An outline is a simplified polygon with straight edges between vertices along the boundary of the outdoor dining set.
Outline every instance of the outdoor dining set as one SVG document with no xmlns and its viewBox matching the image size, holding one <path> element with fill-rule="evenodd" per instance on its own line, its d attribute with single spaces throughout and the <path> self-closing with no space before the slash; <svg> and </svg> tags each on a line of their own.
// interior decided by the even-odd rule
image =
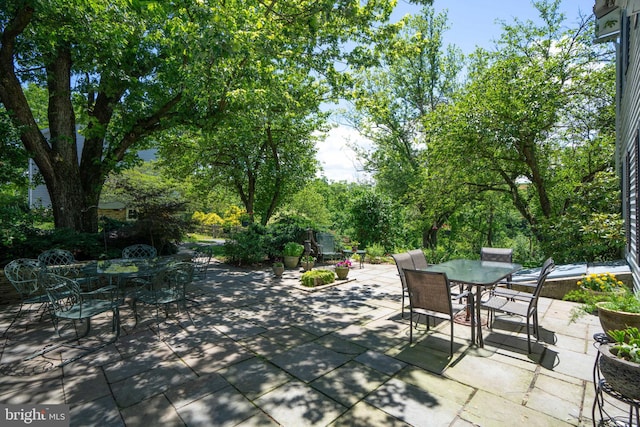
<svg viewBox="0 0 640 427">
<path fill-rule="evenodd" d="M 438 264 L 429 265 L 423 251 L 418 249 L 402 253 L 393 254 L 403 289 L 402 300 L 402 316 L 405 311 L 405 299 L 409 299 L 410 327 L 410 343 L 413 338 L 413 322 L 418 325 L 419 315 L 423 315 L 428 330 L 430 317 L 448 320 L 451 325 L 450 356 L 453 357 L 453 333 L 454 323 L 468 323 L 471 327 L 471 343 L 483 348 L 482 326 L 485 322 L 481 314 L 483 308 L 487 310 L 486 323 L 490 328 L 497 312 L 520 316 L 526 320 L 527 348 L 531 354 L 531 334 L 539 338 L 539 326 L 537 304 L 545 282 L 549 274 L 555 267 L 553 259 L 549 258 L 545 261 L 537 277 L 530 277 L 516 282 L 512 280 L 513 274 L 521 270 L 522 266 L 512 262 L 512 250 L 507 248 L 482 248 L 480 260 L 455 259 Z"/>
<path fill-rule="evenodd" d="M 120 308 L 128 298 L 131 302 L 136 325 L 139 317 L 138 308 L 140 304 L 154 307 L 156 320 L 160 326 L 160 308 L 164 308 L 166 316 L 170 304 L 176 304 L 178 308 L 187 311 L 187 287 L 197 275 L 204 275 L 211 256 L 197 251 L 189 259 L 173 256 L 159 256 L 153 245 L 137 244 L 122 249 L 122 258 L 117 259 L 82 262 L 76 260 L 70 251 L 59 249 L 52 249 L 42 252 L 37 259 L 20 258 L 12 261 L 4 267 L 6 277 L 21 297 L 21 305 L 13 320 L 5 332 L 5 336 L 21 314 L 24 305 L 40 304 L 41 316 L 49 315 L 56 331 L 60 337 L 59 322 L 64 320 L 79 321 L 86 324 L 84 333 L 72 339 L 46 345 L 42 350 L 28 357 L 33 358 L 51 351 L 61 346 L 73 346 L 71 342 L 88 335 L 91 330 L 91 319 L 104 313 L 112 312 L 112 338 L 88 349 L 62 362 L 61 366 L 85 356 L 116 341 L 120 334 Z"/>
</svg>

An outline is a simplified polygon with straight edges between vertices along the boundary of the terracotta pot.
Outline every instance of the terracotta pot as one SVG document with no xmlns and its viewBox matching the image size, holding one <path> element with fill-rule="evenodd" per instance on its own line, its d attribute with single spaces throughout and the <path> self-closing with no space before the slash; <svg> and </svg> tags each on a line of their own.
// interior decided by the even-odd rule
<svg viewBox="0 0 640 427">
<path fill-rule="evenodd" d="M 640 313 L 632 313 L 614 310 L 611 310 L 605 307 L 606 302 L 600 302 L 595 304 L 598 308 L 598 315 L 603 331 L 608 335 L 608 331 L 613 330 L 621 330 L 626 328 L 627 326 L 640 328 Z"/>
<path fill-rule="evenodd" d="M 625 396 L 632 399 L 640 400 L 640 383 L 637 378 L 640 378 L 640 365 L 617 357 L 610 352 L 611 344 L 602 344 L 599 348 L 600 355 L 599 362 L 600 372 L 609 385 L 615 390 Z"/>
<path fill-rule="evenodd" d="M 347 278 L 349 272 L 349 268 L 347 267 L 336 267 L 335 270 L 336 276 L 337 274 L 338 279 L 343 280 Z"/>
</svg>

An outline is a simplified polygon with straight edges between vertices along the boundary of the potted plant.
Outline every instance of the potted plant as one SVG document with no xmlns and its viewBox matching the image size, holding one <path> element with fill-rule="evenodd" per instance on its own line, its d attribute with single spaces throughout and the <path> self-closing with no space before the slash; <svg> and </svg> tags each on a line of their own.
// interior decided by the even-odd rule
<svg viewBox="0 0 640 427">
<path fill-rule="evenodd" d="M 613 339 L 614 343 L 604 344 L 600 345 L 599 350 L 600 355 L 599 360 L 600 371 L 607 382 L 612 388 L 626 397 L 637 400 L 640 399 L 640 382 L 637 381 L 640 376 L 640 333 L 638 327 L 627 327 L 623 329 L 610 331 L 609 336 Z"/>
<path fill-rule="evenodd" d="M 341 261 L 335 264 L 335 272 L 339 280 L 344 280 L 347 278 L 351 265 L 351 261 L 347 259 L 348 260 Z"/>
<path fill-rule="evenodd" d="M 612 293 L 624 293 L 626 290 L 625 284 L 617 279 L 615 275 L 607 272 L 598 274 L 594 273 L 587 275 L 577 282 L 578 287 L 595 296 L 602 295 L 608 295 Z"/>
<path fill-rule="evenodd" d="M 314 266 L 316 258 L 310 255 L 306 255 L 301 257 L 300 262 L 305 272 L 306 271 L 311 270 Z"/>
<path fill-rule="evenodd" d="M 281 278 L 284 272 L 285 268 L 285 267 L 282 261 L 276 260 L 272 265 L 272 267 L 274 274 L 277 278 Z"/>
<path fill-rule="evenodd" d="M 295 268 L 299 261 L 300 256 L 304 253 L 304 246 L 298 243 L 294 242 L 289 242 L 285 244 L 283 252 L 284 258 L 284 263 L 287 268 Z"/>
<path fill-rule="evenodd" d="M 352 241 L 351 244 L 351 249 L 353 253 L 357 252 L 359 244 L 359 242 L 357 241 Z"/>
<path fill-rule="evenodd" d="M 622 294 L 614 294 L 606 300 L 600 301 L 595 303 L 598 311 L 598 316 L 603 330 L 607 333 L 614 330 L 621 330 L 628 327 L 640 328 L 640 299 L 633 293 L 628 291 Z"/>
<path fill-rule="evenodd" d="M 605 332 L 615 329 L 621 329 L 625 327 L 626 323 L 614 324 L 608 319 L 620 318 L 619 312 L 634 313 L 640 313 L 640 300 L 620 281 L 611 273 L 603 273 L 601 274 L 592 274 L 585 276 L 577 282 L 577 289 L 571 291 L 565 295 L 563 299 L 583 303 L 578 307 L 574 308 L 571 313 L 571 322 L 585 314 L 597 314 Z M 635 322 L 632 326 L 636 326 Z"/>
</svg>

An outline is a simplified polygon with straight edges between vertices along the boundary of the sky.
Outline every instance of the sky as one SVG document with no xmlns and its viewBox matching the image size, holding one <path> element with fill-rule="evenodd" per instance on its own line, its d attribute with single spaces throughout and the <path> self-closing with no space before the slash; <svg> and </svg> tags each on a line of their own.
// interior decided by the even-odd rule
<svg viewBox="0 0 640 427">
<path fill-rule="evenodd" d="M 494 47 L 494 41 L 500 38 L 501 32 L 500 20 L 513 24 L 513 19 L 539 21 L 538 13 L 529 0 L 434 0 L 435 11 L 440 12 L 446 9 L 450 28 L 444 33 L 444 45 L 452 44 L 460 48 L 465 55 L 471 54 L 478 46 L 490 50 Z M 367 176 L 362 170 L 362 165 L 350 145 L 369 146 L 368 141 L 352 128 L 347 126 L 335 117 L 336 126 L 327 135 L 326 139 L 318 143 L 317 159 L 321 162 L 323 170 L 321 174 L 331 181 L 345 181 L 352 182 L 367 181 Z M 580 15 L 591 15 L 595 0 L 562 0 L 560 8 L 566 17 L 565 25 L 569 27 L 576 23 Z M 403 16 L 410 13 L 419 13 L 421 7 L 411 4 L 406 0 L 397 0 L 398 2 L 391 21 L 396 21 Z"/>
</svg>

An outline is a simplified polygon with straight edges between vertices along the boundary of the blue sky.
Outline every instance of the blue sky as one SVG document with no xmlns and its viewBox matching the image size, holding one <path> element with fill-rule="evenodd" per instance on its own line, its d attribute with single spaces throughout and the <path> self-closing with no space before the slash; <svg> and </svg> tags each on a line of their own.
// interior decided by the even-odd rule
<svg viewBox="0 0 640 427">
<path fill-rule="evenodd" d="M 513 24 L 515 17 L 522 21 L 529 20 L 539 22 L 538 13 L 530 0 L 434 0 L 434 7 L 438 12 L 446 9 L 450 28 L 444 35 L 445 44 L 453 44 L 460 48 L 465 55 L 472 53 L 478 46 L 490 50 L 494 47 L 494 41 L 498 39 L 502 32 L 499 20 Z M 318 158 L 324 170 L 323 175 L 334 181 L 342 180 L 355 181 L 366 179 L 366 175 L 361 172 L 361 165 L 349 145 L 356 144 L 366 146 L 367 142 L 353 129 L 345 126 L 339 126 L 330 131 L 326 139 L 318 144 Z M 570 27 L 577 23 L 579 15 L 591 15 L 595 0 L 562 0 L 560 8 L 566 17 L 565 26 Z M 397 0 L 398 4 L 392 17 L 393 22 L 408 13 L 420 13 L 421 7 L 412 4 L 405 0 Z"/>
</svg>

